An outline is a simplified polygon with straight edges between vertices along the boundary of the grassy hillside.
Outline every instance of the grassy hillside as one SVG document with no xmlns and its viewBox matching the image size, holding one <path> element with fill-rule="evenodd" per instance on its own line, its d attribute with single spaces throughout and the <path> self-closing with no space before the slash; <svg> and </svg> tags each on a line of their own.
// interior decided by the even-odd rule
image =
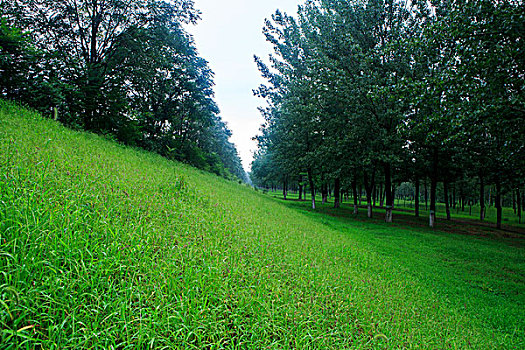
<svg viewBox="0 0 525 350">
<path fill-rule="evenodd" d="M 482 349 L 525 347 L 525 256 L 521 241 L 464 236 L 356 221 L 306 211 L 290 203 L 286 205 L 253 190 L 145 152 L 126 148 L 91 134 L 74 132 L 17 107 L 0 101 L 0 348 L 71 348 L 293 349 L 475 348 Z"/>
</svg>

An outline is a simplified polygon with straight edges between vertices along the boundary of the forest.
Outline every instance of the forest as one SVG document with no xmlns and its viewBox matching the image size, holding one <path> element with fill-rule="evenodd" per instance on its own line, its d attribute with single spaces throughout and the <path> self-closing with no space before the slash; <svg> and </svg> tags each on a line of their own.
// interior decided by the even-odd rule
<svg viewBox="0 0 525 350">
<path fill-rule="evenodd" d="M 253 92 L 266 102 L 259 110 L 266 120 L 257 139 L 259 148 L 252 166 L 251 178 L 257 186 L 282 190 L 285 200 L 288 190 L 298 191 L 298 200 L 305 200 L 308 191 L 315 209 L 317 192 L 325 202 L 329 194 L 334 197 L 334 206 L 339 207 L 342 198 L 353 198 L 356 214 L 362 193 L 366 196 L 369 218 L 376 203 L 384 210 L 386 223 L 394 221 L 392 212 L 396 190 L 409 187 L 417 217 L 422 200 L 430 201 L 429 226 L 435 226 L 436 203 L 444 203 L 447 219 L 451 217 L 451 207 L 477 206 L 480 220 L 484 220 L 487 205 L 494 204 L 497 212 L 497 227 L 501 229 L 503 206 L 513 206 L 520 223 L 524 204 L 525 160 L 525 8 L 520 0 L 398 1 L 381 0 L 359 1 L 333 0 L 312 0 L 305 2 L 294 16 L 278 11 L 265 23 L 263 33 L 275 49 L 269 60 L 256 56 L 255 60 L 266 82 Z"/>
<path fill-rule="evenodd" d="M 185 30 L 185 26 L 196 24 L 201 15 L 190 0 L 161 1 L 141 0 L 92 0 L 86 1 L 64 0 L 0 0 L 0 97 L 26 105 L 70 127 L 105 135 L 122 143 L 158 153 L 170 159 L 181 161 L 222 176 L 246 181 L 246 176 L 234 144 L 229 141 L 231 132 L 220 116 L 220 112 L 214 100 L 214 74 L 205 59 L 199 56 L 192 36 Z"/>
</svg>

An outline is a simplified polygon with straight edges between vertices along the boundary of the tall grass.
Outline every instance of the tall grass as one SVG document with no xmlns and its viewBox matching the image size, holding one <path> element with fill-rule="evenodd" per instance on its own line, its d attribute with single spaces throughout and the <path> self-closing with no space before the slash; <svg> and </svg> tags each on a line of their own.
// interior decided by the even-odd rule
<svg viewBox="0 0 525 350">
<path fill-rule="evenodd" d="M 0 102 L 0 349 L 156 348 L 215 349 L 398 348 L 521 348 L 525 346 L 523 301 L 524 263 L 523 247 L 488 239 L 462 239 L 450 234 L 440 236 L 424 230 L 402 230 L 373 223 L 348 222 L 285 205 L 252 189 L 142 151 L 129 149 L 91 134 L 74 132 L 19 107 Z M 493 281 L 504 280 L 494 290 Z M 472 266 L 455 268 L 470 261 Z"/>
</svg>

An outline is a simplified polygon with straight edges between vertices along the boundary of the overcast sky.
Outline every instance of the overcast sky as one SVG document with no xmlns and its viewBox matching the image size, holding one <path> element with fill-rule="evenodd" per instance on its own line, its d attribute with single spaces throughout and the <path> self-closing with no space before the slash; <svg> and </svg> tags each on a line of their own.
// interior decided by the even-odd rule
<svg viewBox="0 0 525 350">
<path fill-rule="evenodd" d="M 196 26 L 187 28 L 189 32 L 193 34 L 200 56 L 208 60 L 211 68 L 215 73 L 215 91 L 216 101 L 221 111 L 221 118 L 227 122 L 230 129 L 233 133 L 231 140 L 236 145 L 242 160 L 244 168 L 248 171 L 252 158 L 252 154 L 256 147 L 256 143 L 250 139 L 258 133 L 263 120 L 256 108 L 263 105 L 264 101 L 253 96 L 252 91 L 264 82 L 261 78 L 253 59 L 254 54 L 265 58 L 272 50 L 271 45 L 265 41 L 262 31 L 265 18 L 269 18 L 277 9 L 295 15 L 297 11 L 297 6 L 303 1 L 297 0 L 195 0 L 195 7 L 202 12 L 202 18 Z"/>
</svg>

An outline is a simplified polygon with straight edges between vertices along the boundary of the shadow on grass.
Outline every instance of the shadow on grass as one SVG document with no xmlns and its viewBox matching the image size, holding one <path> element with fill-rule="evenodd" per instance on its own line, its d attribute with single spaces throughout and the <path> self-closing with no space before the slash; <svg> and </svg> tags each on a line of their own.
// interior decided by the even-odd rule
<svg viewBox="0 0 525 350">
<path fill-rule="evenodd" d="M 502 225 L 502 229 L 497 229 L 494 223 L 465 218 L 453 218 L 449 221 L 444 218 L 438 218 L 434 228 L 428 227 L 428 212 L 423 211 L 418 218 L 415 216 L 414 212 L 405 208 L 401 209 L 394 209 L 394 221 L 388 224 L 384 222 L 384 207 L 373 207 L 373 218 L 367 218 L 366 206 L 359 206 L 359 213 L 355 216 L 353 205 L 344 202 L 340 208 L 334 208 L 332 203 L 318 204 L 315 210 L 311 208 L 310 201 L 300 201 L 296 199 L 290 199 L 284 200 L 283 197 L 272 196 L 286 206 L 293 209 L 319 215 L 325 215 L 336 219 L 342 223 L 353 223 L 358 222 L 399 228 L 414 229 L 431 233 L 444 233 L 464 235 L 494 239 L 503 241 L 508 244 L 520 247 L 523 245 L 525 237 L 525 227 L 519 227 L 515 225 Z"/>
<path fill-rule="evenodd" d="M 466 314 L 488 327 L 512 333 L 522 327 L 524 298 L 525 274 L 523 259 L 525 252 L 523 248 L 525 228 L 505 225 L 505 230 L 498 230 L 490 224 L 472 223 L 468 219 L 452 220 L 439 219 L 435 228 L 429 228 L 426 213 L 417 218 L 403 207 L 403 211 L 395 210 L 393 223 L 384 223 L 384 210 L 375 207 L 373 218 L 367 218 L 366 208 L 360 207 L 357 215 L 353 215 L 353 206 L 349 203 L 343 203 L 342 207 L 337 209 L 333 208 L 333 203 L 319 204 L 315 210 L 311 209 L 309 201 L 284 201 L 282 197 L 274 196 L 281 204 L 298 211 L 339 232 L 350 237 L 356 246 L 360 246 L 380 256 L 387 264 L 391 264 L 399 269 L 401 275 L 408 274 L 415 277 L 430 290 L 436 293 L 436 297 L 450 305 L 458 312 Z"/>
</svg>

